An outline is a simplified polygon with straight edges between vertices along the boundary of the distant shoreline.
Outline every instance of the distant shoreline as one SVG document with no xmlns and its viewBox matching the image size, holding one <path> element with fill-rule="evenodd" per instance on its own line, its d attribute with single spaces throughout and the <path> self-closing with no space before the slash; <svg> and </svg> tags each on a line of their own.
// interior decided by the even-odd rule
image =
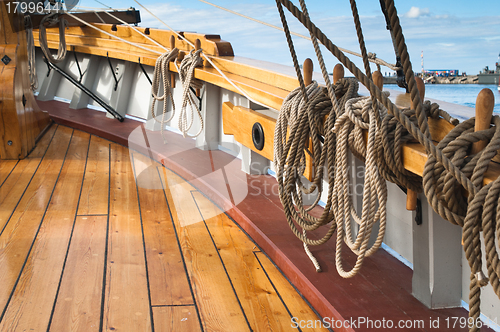
<svg viewBox="0 0 500 332">
<path fill-rule="evenodd" d="M 478 80 L 478 75 L 467 75 L 465 76 L 443 77 L 432 76 L 424 79 L 427 84 L 478 84 L 479 78 Z M 384 84 L 397 84 L 396 79 L 398 78 L 395 76 L 391 76 L 389 77 L 384 77 Z"/>
</svg>

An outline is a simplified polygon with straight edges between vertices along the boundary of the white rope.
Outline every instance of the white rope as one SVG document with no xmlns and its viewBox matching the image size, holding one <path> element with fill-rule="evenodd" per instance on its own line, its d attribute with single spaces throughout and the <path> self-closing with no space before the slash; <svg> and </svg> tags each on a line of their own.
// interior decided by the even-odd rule
<svg viewBox="0 0 500 332">
<path fill-rule="evenodd" d="M 223 7 L 209 2 L 205 0 L 199 0 L 199 1 L 220 9 L 241 17 L 281 31 L 284 31 L 284 29 L 280 27 L 251 17 L 237 12 Z M 375 53 L 368 53 L 369 61 L 378 65 L 383 65 L 395 71 L 400 68 L 381 59 L 377 58 Z M 353 51 L 339 47 L 337 48 L 345 53 L 357 56 L 362 58 L 362 55 Z M 290 35 L 291 34 L 301 38 L 311 41 L 311 38 L 307 36 L 294 32 L 290 31 Z"/>
<path fill-rule="evenodd" d="M 135 43 L 114 35 L 96 27 L 74 15 L 68 12 L 66 12 L 66 14 L 80 22 L 93 29 L 100 32 L 105 34 L 111 37 L 133 46 L 159 55 L 163 54 L 162 52 L 145 47 L 136 43 Z"/>
<path fill-rule="evenodd" d="M 270 108 L 269 106 L 257 101 L 252 98 L 243 90 L 224 74 L 220 68 L 212 61 L 208 55 L 201 53 L 201 56 L 206 59 L 217 72 L 229 83 L 238 91 L 245 97 L 250 101 L 266 108 Z M 190 45 L 191 47 L 195 47 L 193 43 L 192 43 L 183 36 L 173 29 L 167 24 L 139 2 L 137 0 L 133 0 L 151 15 L 168 28 L 180 38 Z"/>
</svg>

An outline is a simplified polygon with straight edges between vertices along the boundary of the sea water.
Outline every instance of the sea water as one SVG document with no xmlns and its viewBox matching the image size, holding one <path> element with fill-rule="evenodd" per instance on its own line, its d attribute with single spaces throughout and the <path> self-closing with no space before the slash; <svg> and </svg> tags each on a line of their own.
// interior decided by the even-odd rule
<svg viewBox="0 0 500 332">
<path fill-rule="evenodd" d="M 487 88 L 492 89 L 495 99 L 494 112 L 500 114 L 500 93 L 498 90 L 497 85 L 471 84 L 425 84 L 425 97 L 444 101 L 446 102 L 458 104 L 474 108 L 476 103 L 477 96 L 482 89 Z M 397 89 L 402 91 L 404 90 L 398 88 L 394 85 L 390 85 L 390 89 Z"/>
</svg>

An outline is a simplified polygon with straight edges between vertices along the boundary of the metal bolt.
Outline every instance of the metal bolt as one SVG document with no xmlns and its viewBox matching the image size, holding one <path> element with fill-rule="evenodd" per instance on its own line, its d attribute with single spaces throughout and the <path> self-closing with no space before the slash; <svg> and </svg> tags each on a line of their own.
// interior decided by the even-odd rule
<svg viewBox="0 0 500 332">
<path fill-rule="evenodd" d="M 10 140 L 6 143 L 10 146 L 13 144 L 12 140 Z"/>
</svg>

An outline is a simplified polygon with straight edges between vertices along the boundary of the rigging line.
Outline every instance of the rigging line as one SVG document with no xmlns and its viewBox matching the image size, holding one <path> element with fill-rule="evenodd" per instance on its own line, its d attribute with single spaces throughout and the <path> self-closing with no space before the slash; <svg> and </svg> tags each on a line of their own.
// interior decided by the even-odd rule
<svg viewBox="0 0 500 332">
<path fill-rule="evenodd" d="M 113 8 L 105 4 L 98 0 L 93 0 L 104 6 L 110 9 L 111 9 Z"/>
<path fill-rule="evenodd" d="M 111 37 L 119 40 L 135 47 L 140 48 L 149 52 L 155 53 L 160 55 L 164 53 L 154 50 L 151 49 L 137 44 L 124 39 L 120 37 L 114 35 L 96 27 L 87 22 L 72 14 L 68 12 L 66 12 L 66 14 L 80 22 L 94 29 L 107 35 Z"/>
<path fill-rule="evenodd" d="M 153 39 L 149 36 L 142 32 L 140 30 L 126 22 L 122 20 L 116 16 L 106 11 L 105 13 L 111 17 L 113 18 L 132 29 L 141 35 L 165 50 L 165 51 L 169 51 L 169 49 L 164 46 Z"/>
<path fill-rule="evenodd" d="M 220 68 L 210 59 L 210 57 L 202 52 L 201 54 L 222 77 L 228 82 L 245 97 L 250 101 L 263 107 L 272 109 L 271 107 L 255 100 L 252 98 L 243 90 L 224 74 Z M 135 2 L 155 18 L 161 23 L 167 27 L 173 32 L 180 38 L 186 42 L 194 48 L 194 44 L 192 43 L 183 36 L 176 31 L 163 21 L 154 14 L 147 8 L 138 1 L 134 0 Z"/>
<path fill-rule="evenodd" d="M 237 12 L 223 7 L 209 2 L 205 0 L 197 0 L 199 1 L 220 9 L 239 16 L 261 24 L 279 30 L 283 32 L 283 28 L 251 17 Z M 393 70 L 395 70 L 399 68 L 379 58 L 370 58 L 369 61 L 373 63 L 383 65 Z M 337 48 L 344 52 L 362 58 L 362 55 L 353 51 L 339 47 Z M 307 36 L 291 31 L 290 30 L 290 34 L 294 35 L 301 38 L 311 41 L 311 38 Z"/>
</svg>

